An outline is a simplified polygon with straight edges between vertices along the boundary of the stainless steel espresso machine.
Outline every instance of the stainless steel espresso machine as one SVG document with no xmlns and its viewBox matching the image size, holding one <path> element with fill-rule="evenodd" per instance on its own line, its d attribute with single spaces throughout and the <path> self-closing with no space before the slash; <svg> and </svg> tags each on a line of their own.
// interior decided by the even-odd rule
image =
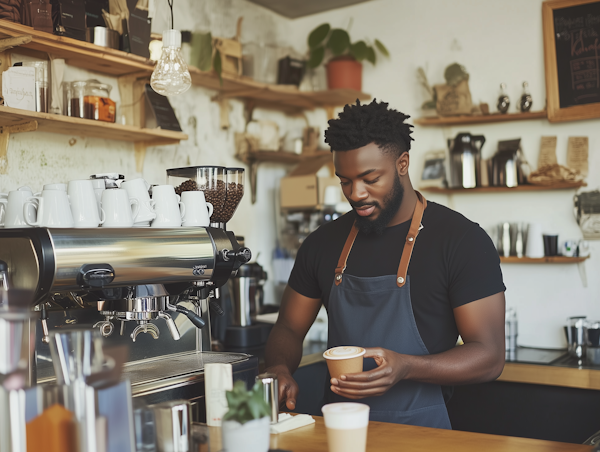
<svg viewBox="0 0 600 452">
<path fill-rule="evenodd" d="M 54 379 L 51 353 L 48 346 L 49 335 L 53 330 L 75 326 L 98 328 L 104 337 L 105 346 L 128 345 L 129 357 L 124 367 L 124 374 L 131 382 L 133 396 L 149 403 L 184 398 L 196 403 L 195 420 L 204 420 L 204 393 L 203 364 L 214 362 L 233 364 L 234 379 L 253 381 L 258 369 L 257 359 L 243 353 L 215 353 L 211 351 L 210 314 L 223 314 L 218 302 L 220 289 L 251 256 L 250 250 L 239 245 L 233 232 L 227 231 L 224 222 L 217 227 L 153 228 L 122 228 L 62 229 L 40 228 L 0 229 L 0 282 L 12 290 L 32 292 L 31 309 L 37 313 L 30 321 L 38 339 L 31 353 L 28 379 L 30 384 L 49 382 Z M 236 199 L 239 204 L 239 170 L 237 174 Z"/>
</svg>

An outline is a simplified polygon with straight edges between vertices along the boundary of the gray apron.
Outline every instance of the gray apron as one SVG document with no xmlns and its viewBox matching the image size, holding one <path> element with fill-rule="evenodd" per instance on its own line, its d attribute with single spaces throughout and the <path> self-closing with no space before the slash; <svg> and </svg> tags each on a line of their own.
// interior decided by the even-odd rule
<svg viewBox="0 0 600 452">
<path fill-rule="evenodd" d="M 365 347 L 381 347 L 398 353 L 412 355 L 425 355 L 429 354 L 418 331 L 412 309 L 410 294 L 410 281 L 407 272 L 415 241 L 421 228 L 421 222 L 426 204 L 425 198 L 417 192 L 418 200 L 403 251 L 397 275 L 374 277 L 358 277 L 344 274 L 348 256 L 358 232 L 357 228 L 353 226 L 339 260 L 329 300 L 328 313 L 328 348 L 337 346 L 350 345 Z M 440 386 L 403 379 L 381 396 L 355 400 L 370 405 L 370 420 L 439 428 L 452 429 Z M 327 403 L 351 400 L 331 392 L 328 374 L 326 384 L 325 399 Z M 363 370 L 370 370 L 376 367 L 373 359 L 367 359 Z"/>
</svg>

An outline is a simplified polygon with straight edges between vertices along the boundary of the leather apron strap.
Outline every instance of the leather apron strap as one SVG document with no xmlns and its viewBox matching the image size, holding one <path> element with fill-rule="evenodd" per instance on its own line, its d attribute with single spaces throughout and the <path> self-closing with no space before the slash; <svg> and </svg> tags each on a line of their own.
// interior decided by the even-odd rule
<svg viewBox="0 0 600 452">
<path fill-rule="evenodd" d="M 421 223 L 427 203 L 426 199 L 417 191 L 415 191 L 417 195 L 417 202 L 409 230 L 403 250 L 397 274 L 397 283 L 398 287 L 404 286 L 406 282 L 406 277 L 415 242 L 421 227 Z M 344 270 L 345 272 L 348 257 L 358 233 L 358 229 L 355 223 L 349 234 L 339 259 L 338 264 L 335 270 L 335 286 L 340 285 L 342 281 Z"/>
</svg>

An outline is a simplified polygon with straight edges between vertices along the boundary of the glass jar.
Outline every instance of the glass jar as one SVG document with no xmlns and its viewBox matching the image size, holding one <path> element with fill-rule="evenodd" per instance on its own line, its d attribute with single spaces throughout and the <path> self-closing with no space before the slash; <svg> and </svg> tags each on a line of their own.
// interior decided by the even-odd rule
<svg viewBox="0 0 600 452">
<path fill-rule="evenodd" d="M 213 204 L 213 213 L 210 219 L 211 223 L 216 223 L 216 218 L 220 218 L 225 204 L 227 189 L 227 176 L 225 167 L 217 166 L 196 166 L 180 168 L 167 169 L 168 184 L 173 185 L 177 194 L 180 195 L 184 191 L 203 191 L 205 196 L 205 201 Z"/>
<path fill-rule="evenodd" d="M 116 116 L 116 103 L 110 99 L 110 92 L 113 86 L 106 84 L 104 84 L 96 80 L 88 80 L 85 87 L 84 104 L 84 118 L 114 123 Z"/>
<path fill-rule="evenodd" d="M 83 81 L 76 81 L 72 82 L 62 82 L 63 96 L 63 114 L 67 116 L 84 118 L 84 99 L 87 82 Z"/>
</svg>

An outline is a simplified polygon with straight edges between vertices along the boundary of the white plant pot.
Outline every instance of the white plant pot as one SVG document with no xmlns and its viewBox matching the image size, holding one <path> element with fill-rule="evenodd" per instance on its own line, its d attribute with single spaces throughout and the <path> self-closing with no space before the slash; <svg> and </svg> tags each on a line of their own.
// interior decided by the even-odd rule
<svg viewBox="0 0 600 452">
<path fill-rule="evenodd" d="M 249 421 L 242 425 L 239 422 L 230 420 L 222 422 L 222 444 L 224 452 L 268 452 L 270 439 L 270 417 L 265 416 L 264 418 Z"/>
</svg>

